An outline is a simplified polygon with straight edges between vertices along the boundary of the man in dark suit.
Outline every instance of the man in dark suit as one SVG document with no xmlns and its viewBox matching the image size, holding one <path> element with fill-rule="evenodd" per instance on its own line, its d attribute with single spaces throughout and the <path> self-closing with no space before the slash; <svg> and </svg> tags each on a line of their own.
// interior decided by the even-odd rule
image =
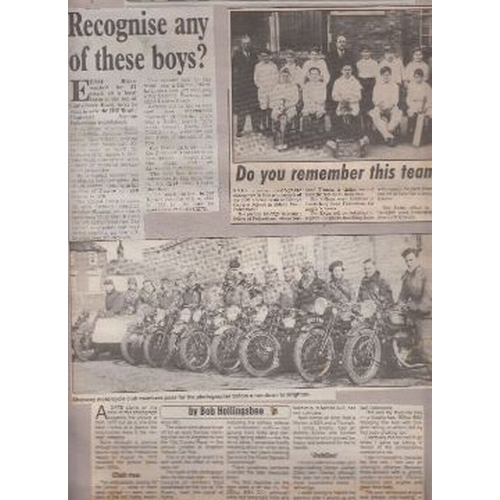
<svg viewBox="0 0 500 500">
<path fill-rule="evenodd" d="M 418 260 L 419 250 L 414 248 L 407 248 L 401 255 L 405 262 L 407 269 L 402 278 L 401 290 L 399 296 L 399 303 L 405 306 L 407 310 L 407 315 L 414 321 L 416 329 L 415 350 L 422 358 L 417 354 L 412 362 L 419 361 L 423 361 L 428 364 L 432 364 L 432 281 L 430 273 L 422 268 Z"/>
<path fill-rule="evenodd" d="M 123 313 L 125 304 L 124 303 L 124 298 L 122 293 L 117 291 L 114 284 L 113 280 L 107 277 L 104 282 L 105 296 L 105 311 L 101 313 L 103 317 L 110 317 L 121 314 Z"/>
<path fill-rule="evenodd" d="M 380 309 L 385 310 L 394 304 L 394 302 L 391 288 L 389 284 L 381 275 L 379 271 L 376 267 L 376 263 L 373 259 L 369 258 L 363 261 L 363 265 L 364 277 L 362 278 L 357 297 L 358 302 L 369 300 L 373 300 Z"/>
<path fill-rule="evenodd" d="M 347 48 L 347 41 L 344 35 L 339 35 L 336 40 L 336 47 L 326 55 L 326 61 L 330 77 L 326 91 L 326 107 L 331 119 L 331 124 L 335 123 L 335 115 L 336 105 L 332 98 L 332 90 L 334 82 L 342 75 L 342 69 L 345 64 L 350 64 L 353 69 L 353 75 L 356 76 L 356 63 L 355 59 Z"/>
<path fill-rule="evenodd" d="M 232 59 L 232 96 L 233 112 L 237 117 L 237 137 L 242 137 L 246 118 L 249 113 L 251 115 L 252 125 L 254 132 L 259 131 L 259 107 L 257 95 L 257 88 L 254 82 L 254 70 L 258 60 L 257 52 L 252 48 L 250 37 L 246 35 L 241 39 L 241 43 L 234 53 Z"/>
</svg>

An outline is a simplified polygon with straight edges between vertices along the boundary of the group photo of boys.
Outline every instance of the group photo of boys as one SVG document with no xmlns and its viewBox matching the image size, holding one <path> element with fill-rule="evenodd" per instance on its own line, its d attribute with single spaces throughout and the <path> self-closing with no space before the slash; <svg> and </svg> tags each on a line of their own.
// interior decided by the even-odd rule
<svg viewBox="0 0 500 500">
<path fill-rule="evenodd" d="M 299 160 L 374 158 L 399 159 L 427 159 L 431 157 L 432 119 L 432 40 L 430 12 L 420 8 L 384 10 L 355 10 L 259 11 L 231 13 L 231 39 L 232 45 L 231 84 L 233 160 L 280 160 L 284 158 Z"/>
</svg>

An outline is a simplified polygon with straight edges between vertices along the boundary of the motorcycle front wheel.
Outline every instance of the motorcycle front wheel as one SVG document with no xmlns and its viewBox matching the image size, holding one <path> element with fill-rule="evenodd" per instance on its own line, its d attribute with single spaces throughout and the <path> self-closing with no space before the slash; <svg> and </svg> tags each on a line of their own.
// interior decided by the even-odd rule
<svg viewBox="0 0 500 500">
<path fill-rule="evenodd" d="M 196 330 L 188 333 L 182 337 L 179 343 L 179 356 L 182 367 L 192 371 L 201 371 L 208 367 L 210 360 L 210 346 L 207 338 L 204 332 Z"/>
<path fill-rule="evenodd" d="M 274 336 L 261 331 L 257 331 L 252 334 L 246 336 L 242 341 L 239 348 L 239 358 L 246 371 L 253 376 L 258 377 L 262 377 L 270 375 L 278 369 L 280 365 L 280 346 L 278 341 Z"/>
<path fill-rule="evenodd" d="M 334 357 L 334 348 L 333 339 L 322 329 L 315 328 L 307 332 L 301 333 L 295 344 L 294 351 L 294 360 L 296 368 L 304 380 L 308 382 L 314 382 L 323 380 L 332 369 Z"/>
<path fill-rule="evenodd" d="M 240 362 L 238 349 L 239 343 L 242 333 L 238 328 L 228 328 L 223 332 L 215 336 L 212 342 L 210 353 L 212 363 L 219 372 L 225 374 L 233 373 L 238 370 L 240 366 Z"/>
<path fill-rule="evenodd" d="M 77 330 L 74 334 L 72 340 L 72 345 L 74 354 L 78 360 L 83 361 L 88 361 L 96 357 L 96 350 L 91 338 L 92 334 L 90 330 L 82 328 Z"/>
<path fill-rule="evenodd" d="M 379 337 L 371 330 L 367 329 L 361 331 L 356 335 L 348 339 L 344 347 L 343 364 L 349 378 L 354 384 L 359 385 L 365 384 L 371 380 L 377 375 L 382 359 L 382 347 Z"/>
<path fill-rule="evenodd" d="M 169 357 L 168 340 L 167 335 L 163 332 L 155 332 L 154 334 L 148 335 L 144 342 L 144 357 L 148 365 L 159 368 L 163 367 L 168 363 Z"/>
<path fill-rule="evenodd" d="M 133 365 L 137 365 L 143 361 L 143 346 L 144 338 L 142 332 L 137 328 L 131 328 L 124 336 L 121 342 L 120 347 L 121 353 L 123 358 L 129 363 Z"/>
</svg>

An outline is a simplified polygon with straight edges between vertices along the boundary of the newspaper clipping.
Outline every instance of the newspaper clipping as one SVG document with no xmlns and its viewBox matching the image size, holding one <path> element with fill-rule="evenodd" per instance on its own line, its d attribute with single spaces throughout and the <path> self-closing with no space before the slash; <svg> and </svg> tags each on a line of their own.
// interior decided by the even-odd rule
<svg viewBox="0 0 500 500">
<path fill-rule="evenodd" d="M 432 11 L 430 2 L 330 1 L 214 1 L 70 0 L 68 12 L 69 230 L 69 499 L 77 500 L 432 500 Z"/>
<path fill-rule="evenodd" d="M 431 67 L 428 62 L 431 56 L 430 38 L 423 35 L 431 22 L 430 10 L 405 8 L 385 10 L 309 9 L 246 11 L 230 11 L 231 63 L 232 145 L 231 183 L 232 221 L 236 223 L 431 221 L 431 143 L 432 131 Z"/>
<path fill-rule="evenodd" d="M 96 403 L 92 407 L 92 463 L 93 469 L 92 494 L 95 499 L 119 498 L 166 499 L 189 498 L 223 498 L 242 500 L 266 498 L 281 499 L 364 499 L 382 498 L 390 500 L 423 499 L 423 446 L 424 418 L 422 406 L 408 405 L 355 405 L 341 404 L 249 405 L 191 404 L 181 405 Z"/>
<path fill-rule="evenodd" d="M 70 135 L 69 139 L 70 185 L 70 236 L 77 240 L 144 236 L 143 219 L 146 212 L 200 212 L 218 210 L 216 126 L 215 117 L 215 72 L 212 9 L 203 7 L 160 10 L 71 10 L 68 15 L 70 99 L 69 104 Z"/>
<path fill-rule="evenodd" d="M 78 393 L 149 392 L 168 390 L 208 390 L 228 388 L 324 387 L 361 385 L 380 386 L 403 386 L 426 385 L 430 384 L 431 342 L 431 278 L 430 274 L 431 240 L 427 235 L 386 235 L 382 236 L 347 236 L 220 238 L 150 241 L 72 243 L 70 248 L 74 354 L 78 362 L 73 363 L 73 390 Z"/>
</svg>

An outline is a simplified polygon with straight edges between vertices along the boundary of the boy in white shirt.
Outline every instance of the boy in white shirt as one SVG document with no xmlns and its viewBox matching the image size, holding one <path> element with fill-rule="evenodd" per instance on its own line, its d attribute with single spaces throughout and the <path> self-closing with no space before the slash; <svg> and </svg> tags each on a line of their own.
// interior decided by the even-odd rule
<svg viewBox="0 0 500 500">
<path fill-rule="evenodd" d="M 303 89 L 303 102 L 304 106 L 302 111 L 305 116 L 311 114 L 318 118 L 324 116 L 325 112 L 326 88 L 326 83 L 321 80 L 321 74 L 319 69 L 315 67 L 310 67 L 308 74 L 308 78 Z"/>
<path fill-rule="evenodd" d="M 270 93 L 270 98 L 271 118 L 273 122 L 273 127 L 276 132 L 276 144 L 278 151 L 287 150 L 286 137 L 286 133 L 291 123 L 297 114 L 297 105 L 299 101 L 299 89 L 298 85 L 291 82 L 291 77 L 290 72 L 287 68 L 283 68 L 280 73 L 279 78 L 279 83 L 274 87 Z"/>
<path fill-rule="evenodd" d="M 349 115 L 356 116 L 359 114 L 360 108 L 361 92 L 362 88 L 360 83 L 352 74 L 352 67 L 350 64 L 346 64 L 342 69 L 342 76 L 335 81 L 332 90 L 332 99 L 338 103 L 336 114 L 342 116 Z"/>
<path fill-rule="evenodd" d="M 270 94 L 272 90 L 278 82 L 279 76 L 279 70 L 275 63 L 271 61 L 270 52 L 265 49 L 260 52 L 260 61 L 256 64 L 254 74 L 254 82 L 258 90 L 258 99 L 261 112 L 261 122 L 264 133 L 271 133 L 271 123 L 270 116 L 271 112 L 270 101 Z"/>
<path fill-rule="evenodd" d="M 425 75 L 421 67 L 414 70 L 413 79 L 409 84 L 407 94 L 408 133 L 411 138 L 415 130 L 416 122 L 419 114 L 424 114 L 424 127 L 429 124 L 432 117 L 432 90 L 428 83 L 424 81 Z"/>
<path fill-rule="evenodd" d="M 302 94 L 303 102 L 303 107 L 302 111 L 303 119 L 303 132 L 306 142 L 306 146 L 310 145 L 315 147 L 320 145 L 323 141 L 326 93 L 326 83 L 321 80 L 321 74 L 319 69 L 315 67 L 310 67 L 307 80 L 304 85 Z"/>
<path fill-rule="evenodd" d="M 303 80 L 303 76 L 302 69 L 296 62 L 293 52 L 289 50 L 285 52 L 285 65 L 280 69 L 286 68 L 289 70 L 292 83 L 302 86 Z"/>
<path fill-rule="evenodd" d="M 330 74 L 325 60 L 318 47 L 313 47 L 310 52 L 310 56 L 308 60 L 305 61 L 302 67 L 303 81 L 303 85 L 307 80 L 309 75 L 309 71 L 311 67 L 315 67 L 319 69 L 320 73 L 320 79 L 327 84 L 330 78 Z"/>
<path fill-rule="evenodd" d="M 356 63 L 358 74 L 358 79 L 362 86 L 362 91 L 361 110 L 362 114 L 367 113 L 371 107 L 371 103 L 373 91 L 379 72 L 379 67 L 377 62 L 371 57 L 371 53 L 369 47 L 363 47 L 361 51 L 361 59 Z"/>
<path fill-rule="evenodd" d="M 358 80 L 352 74 L 352 68 L 351 64 L 344 64 L 342 71 L 342 76 L 335 81 L 332 90 L 332 100 L 337 103 L 335 114 L 337 117 L 334 134 L 337 138 L 348 139 L 358 139 L 360 134 L 360 122 L 359 118 L 362 87 Z"/>
<path fill-rule="evenodd" d="M 380 75 L 381 79 L 376 83 L 373 93 L 373 103 L 375 107 L 369 112 L 375 126 L 382 136 L 385 142 L 391 146 L 395 146 L 395 131 L 401 121 L 402 113 L 398 106 L 399 98 L 399 86 L 391 79 L 391 68 L 386 66 L 380 69 Z"/>
<path fill-rule="evenodd" d="M 423 74 L 423 79 L 426 83 L 429 79 L 429 67 L 427 63 L 423 61 L 423 54 L 422 49 L 418 48 L 413 50 L 412 60 L 406 67 L 404 73 L 404 79 L 406 87 L 410 82 L 414 81 L 414 73 L 416 69 L 422 70 Z"/>
<path fill-rule="evenodd" d="M 391 46 L 387 45 L 384 48 L 384 55 L 379 64 L 379 71 L 385 67 L 389 67 L 391 70 L 391 75 L 392 81 L 399 85 L 403 84 L 404 74 L 404 67 L 401 59 L 396 56 Z M 381 81 L 380 74 L 378 80 Z"/>
</svg>

